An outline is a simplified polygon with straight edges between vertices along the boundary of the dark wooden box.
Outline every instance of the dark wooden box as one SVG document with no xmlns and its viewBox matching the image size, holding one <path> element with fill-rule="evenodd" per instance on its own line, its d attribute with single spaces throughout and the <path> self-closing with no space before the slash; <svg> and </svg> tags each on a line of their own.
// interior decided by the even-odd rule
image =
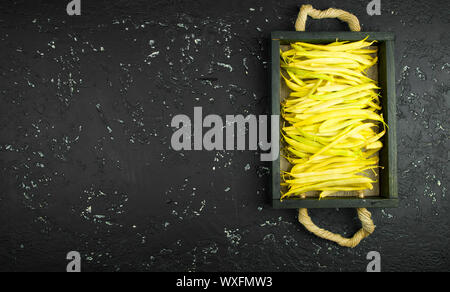
<svg viewBox="0 0 450 292">
<path fill-rule="evenodd" d="M 280 69 L 280 46 L 298 41 L 312 43 L 329 43 L 338 40 L 343 41 L 357 41 L 369 36 L 368 40 L 376 40 L 378 48 L 378 78 L 382 103 L 382 113 L 389 127 L 387 133 L 382 140 L 384 147 L 379 151 L 380 163 L 384 168 L 379 170 L 379 196 L 362 198 L 354 197 L 331 197 L 320 199 L 316 198 L 294 199 L 286 199 L 280 202 L 280 157 L 272 162 L 271 169 L 272 178 L 271 187 L 273 208 L 347 208 L 380 207 L 398 207 L 397 176 L 397 155 L 396 132 L 396 106 L 395 83 L 394 42 L 395 37 L 393 33 L 377 32 L 298 32 L 294 31 L 284 32 L 272 32 L 271 39 L 271 107 L 272 115 L 280 115 L 280 90 L 281 86 Z M 272 143 L 279 143 L 279 141 L 272 141 Z"/>
</svg>

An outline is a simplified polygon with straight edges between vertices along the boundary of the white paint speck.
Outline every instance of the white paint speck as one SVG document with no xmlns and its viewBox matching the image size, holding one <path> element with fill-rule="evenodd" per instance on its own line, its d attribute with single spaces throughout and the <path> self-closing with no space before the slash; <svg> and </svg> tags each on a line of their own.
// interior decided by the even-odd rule
<svg viewBox="0 0 450 292">
<path fill-rule="evenodd" d="M 153 58 L 154 58 L 158 55 L 159 55 L 160 52 L 158 51 L 156 51 L 154 52 L 149 55 L 148 56 L 148 57 Z"/>
<path fill-rule="evenodd" d="M 216 64 L 222 67 L 227 68 L 231 73 L 233 70 L 233 69 L 231 65 L 219 62 Z"/>
</svg>

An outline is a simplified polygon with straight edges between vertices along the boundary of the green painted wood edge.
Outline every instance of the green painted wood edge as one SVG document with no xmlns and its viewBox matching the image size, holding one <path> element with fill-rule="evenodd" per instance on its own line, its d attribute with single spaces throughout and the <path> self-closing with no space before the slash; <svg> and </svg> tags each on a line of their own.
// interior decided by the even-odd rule
<svg viewBox="0 0 450 292">
<path fill-rule="evenodd" d="M 386 41 L 386 58 L 387 62 L 386 66 L 387 78 L 387 85 L 386 85 L 388 105 L 387 116 L 387 123 L 389 126 L 388 134 L 389 140 L 388 153 L 389 159 L 388 163 L 389 165 L 389 198 L 398 198 L 398 180 L 397 176 L 398 172 L 397 165 L 397 114 L 396 106 L 397 104 L 396 100 L 395 77 L 394 41 Z"/>
<path fill-rule="evenodd" d="M 337 39 L 342 40 L 357 41 L 369 36 L 368 40 L 393 41 L 395 40 L 395 35 L 391 32 L 308 32 L 286 31 L 276 31 L 271 33 L 272 40 L 293 41 L 316 42 L 324 41 L 325 42 L 334 41 Z"/>
<path fill-rule="evenodd" d="M 289 209 L 306 208 L 393 208 L 398 207 L 399 201 L 398 199 L 374 198 L 361 199 L 349 198 L 325 198 L 319 201 L 316 199 L 309 199 L 287 200 L 281 201 L 278 199 L 274 199 L 272 204 L 275 209 L 280 209 L 285 208 Z"/>
<path fill-rule="evenodd" d="M 271 114 L 274 115 L 280 115 L 280 76 L 280 59 L 279 55 L 280 47 L 280 43 L 277 41 L 271 41 L 271 62 L 272 66 L 271 75 Z M 271 193 L 275 199 L 275 194 L 278 194 L 278 198 L 280 198 L 280 184 L 281 180 L 280 175 L 280 157 L 278 156 L 276 160 L 271 162 Z M 280 143 L 280 141 L 272 141 L 271 139 L 271 143 Z M 280 150 L 280 147 L 275 148 Z"/>
</svg>

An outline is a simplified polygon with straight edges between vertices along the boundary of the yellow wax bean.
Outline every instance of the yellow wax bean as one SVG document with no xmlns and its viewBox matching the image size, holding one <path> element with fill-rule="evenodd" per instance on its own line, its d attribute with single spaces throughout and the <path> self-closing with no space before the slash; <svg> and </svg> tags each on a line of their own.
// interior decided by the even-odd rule
<svg viewBox="0 0 450 292">
<path fill-rule="evenodd" d="M 375 142 L 370 144 L 366 146 L 366 149 L 381 149 L 383 145 L 381 141 L 377 141 Z"/>
<path fill-rule="evenodd" d="M 296 42 L 295 45 L 299 45 L 303 47 L 315 49 L 320 50 L 333 51 L 331 52 L 345 51 L 359 49 L 371 46 L 374 42 L 375 41 L 369 42 L 364 41 L 368 38 L 363 39 L 363 40 L 346 44 L 337 45 L 333 46 L 325 45 L 320 45 L 312 44 L 301 42 Z M 297 47 L 292 46 L 295 48 Z"/>
<path fill-rule="evenodd" d="M 347 130 L 343 133 L 338 136 L 335 140 L 324 147 L 317 152 L 311 157 L 310 156 L 310 160 L 314 159 L 314 157 L 326 151 L 331 148 L 335 145 L 339 143 L 341 141 L 346 137 L 351 134 L 359 131 L 362 129 L 369 127 L 375 126 L 375 124 L 370 123 L 367 123 L 360 125 L 353 128 L 350 125 L 347 132 Z"/>
<path fill-rule="evenodd" d="M 305 51 L 301 52 L 297 52 L 296 55 L 315 58 L 340 58 L 347 59 L 359 62 L 360 63 L 366 65 L 370 65 L 372 61 L 371 57 L 362 56 L 358 54 L 354 54 L 345 52 L 333 52 L 313 51 Z"/>
<path fill-rule="evenodd" d="M 291 71 L 287 71 L 288 75 L 299 85 L 301 86 L 305 86 L 306 84 L 300 79 L 292 72 Z"/>
<path fill-rule="evenodd" d="M 383 121 L 382 117 L 374 112 L 369 110 L 363 110 L 338 110 L 333 112 L 329 112 L 317 114 L 297 123 L 294 124 L 294 126 L 298 127 L 300 126 L 312 124 L 323 121 L 333 118 L 345 117 L 352 118 L 357 118 L 368 119 L 378 121 Z"/>
<path fill-rule="evenodd" d="M 332 189 L 337 190 L 344 190 L 344 187 L 351 188 L 354 184 L 356 188 L 362 186 L 366 187 L 363 189 L 372 189 L 373 187 L 371 183 L 375 182 L 367 178 L 352 178 L 354 179 L 338 180 L 332 180 L 325 182 L 312 185 L 304 186 L 300 186 L 294 187 L 284 194 L 285 197 L 291 194 L 298 193 L 302 193 L 310 191 L 319 190 L 328 190 Z"/>
<path fill-rule="evenodd" d="M 320 102 L 320 101 L 316 103 L 311 107 L 305 110 L 304 109 L 304 113 L 313 113 L 317 112 L 321 110 L 340 103 L 343 102 L 343 99 L 336 98 L 336 99 L 325 101 L 327 102 Z"/>
<path fill-rule="evenodd" d="M 318 176 L 312 176 L 297 178 L 286 180 L 287 183 L 300 186 L 302 185 L 328 181 L 333 180 L 343 180 L 360 178 L 362 179 L 366 179 L 365 183 L 366 182 L 373 182 L 370 178 L 362 176 L 353 175 L 353 174 L 340 173 L 338 174 L 326 174 Z"/>
<path fill-rule="evenodd" d="M 359 93 L 363 91 L 374 89 L 378 89 L 378 88 L 375 84 L 371 83 L 366 83 L 359 85 L 350 87 L 340 91 L 336 92 L 328 93 L 324 95 L 320 96 L 312 96 L 312 98 L 316 98 L 321 100 L 337 98 L 344 97 L 355 93 Z"/>
<path fill-rule="evenodd" d="M 295 173 L 286 173 L 289 175 L 296 178 L 310 177 L 319 176 L 330 174 L 335 174 L 354 173 L 358 173 L 368 168 L 366 167 L 362 167 L 358 165 L 354 166 L 344 167 L 343 168 L 335 169 L 328 169 L 320 171 L 309 172 Z"/>
<path fill-rule="evenodd" d="M 338 91 L 346 89 L 350 87 L 350 85 L 346 85 L 342 84 L 343 85 L 326 85 L 318 88 L 317 91 L 320 92 L 331 92 Z"/>
</svg>

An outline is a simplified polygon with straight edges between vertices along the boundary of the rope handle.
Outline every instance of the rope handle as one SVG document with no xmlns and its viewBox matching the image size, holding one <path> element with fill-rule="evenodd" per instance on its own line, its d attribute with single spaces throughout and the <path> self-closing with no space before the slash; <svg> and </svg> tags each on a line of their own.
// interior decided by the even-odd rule
<svg viewBox="0 0 450 292">
<path fill-rule="evenodd" d="M 371 214 L 366 208 L 357 208 L 358 217 L 362 224 L 362 228 L 358 231 L 350 238 L 345 238 L 338 234 L 333 233 L 319 227 L 313 223 L 306 208 L 301 208 L 299 211 L 298 220 L 307 230 L 319 237 L 325 239 L 335 242 L 340 245 L 346 247 L 354 248 L 365 238 L 374 232 L 375 226 L 371 218 Z M 360 31 L 361 29 L 358 18 L 354 15 L 346 11 L 340 9 L 330 8 L 326 10 L 316 10 L 310 5 L 302 5 L 295 24 L 296 31 L 305 31 L 307 17 L 309 16 L 315 19 L 332 18 L 337 18 L 342 21 L 347 22 L 351 31 Z M 364 196 L 363 195 L 361 190 L 360 197 Z"/>
<path fill-rule="evenodd" d="M 360 31 L 361 29 L 360 24 L 358 18 L 354 15 L 346 11 L 340 9 L 330 8 L 326 10 L 320 10 L 314 9 L 311 5 L 302 5 L 296 21 L 295 26 L 296 31 L 305 31 L 307 17 L 309 16 L 315 19 L 332 18 L 337 18 L 342 21 L 347 22 L 351 31 Z"/>
<path fill-rule="evenodd" d="M 299 210 L 298 221 L 309 231 L 319 237 L 325 239 L 335 242 L 340 245 L 344 247 L 348 247 L 353 248 L 357 246 L 362 240 L 372 234 L 375 228 L 375 226 L 371 218 L 371 213 L 367 209 L 363 208 L 358 208 L 357 210 L 359 218 L 362 224 L 362 228 L 358 231 L 350 238 L 345 238 L 338 234 L 333 233 L 317 226 L 313 223 L 308 213 L 307 209 L 303 208 Z"/>
</svg>

